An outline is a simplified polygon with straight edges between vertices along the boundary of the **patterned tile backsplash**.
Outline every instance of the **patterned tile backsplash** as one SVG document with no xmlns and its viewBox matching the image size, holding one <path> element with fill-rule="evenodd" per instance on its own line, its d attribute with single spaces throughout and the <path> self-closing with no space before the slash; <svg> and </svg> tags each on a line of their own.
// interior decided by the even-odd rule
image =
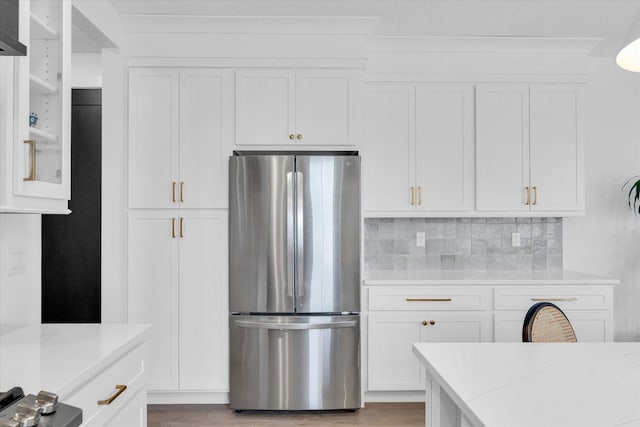
<svg viewBox="0 0 640 427">
<path fill-rule="evenodd" d="M 365 219 L 365 270 L 455 270 L 496 271 L 559 270 L 563 269 L 562 228 L 562 218 L 410 218 L 369 218 Z M 416 232 L 425 232 L 425 247 L 417 247 L 416 242 Z M 521 246 L 517 247 L 512 246 L 512 235 L 515 231 L 521 235 Z"/>
</svg>

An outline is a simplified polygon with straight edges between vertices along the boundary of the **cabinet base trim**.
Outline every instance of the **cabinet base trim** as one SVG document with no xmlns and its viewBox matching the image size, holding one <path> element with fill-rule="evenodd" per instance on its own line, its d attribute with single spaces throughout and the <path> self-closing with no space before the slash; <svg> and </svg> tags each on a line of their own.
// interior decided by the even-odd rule
<svg viewBox="0 0 640 427">
<path fill-rule="evenodd" d="M 386 391 L 384 392 L 368 391 L 365 394 L 364 399 L 365 403 L 374 403 L 397 402 L 425 402 L 425 391 Z"/>
<path fill-rule="evenodd" d="M 180 391 L 170 391 L 166 392 L 152 391 L 147 392 L 147 398 L 148 404 L 229 404 L 229 392 L 202 392 Z"/>
</svg>

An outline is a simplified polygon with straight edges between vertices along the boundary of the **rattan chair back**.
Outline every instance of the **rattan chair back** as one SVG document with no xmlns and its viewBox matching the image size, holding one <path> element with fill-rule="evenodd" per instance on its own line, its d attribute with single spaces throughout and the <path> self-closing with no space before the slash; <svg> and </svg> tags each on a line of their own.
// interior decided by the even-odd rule
<svg viewBox="0 0 640 427">
<path fill-rule="evenodd" d="M 573 328 L 567 317 L 560 308 L 553 304 L 548 302 L 541 302 L 530 307 L 525 317 L 522 336 L 523 342 L 578 342 Z"/>
</svg>

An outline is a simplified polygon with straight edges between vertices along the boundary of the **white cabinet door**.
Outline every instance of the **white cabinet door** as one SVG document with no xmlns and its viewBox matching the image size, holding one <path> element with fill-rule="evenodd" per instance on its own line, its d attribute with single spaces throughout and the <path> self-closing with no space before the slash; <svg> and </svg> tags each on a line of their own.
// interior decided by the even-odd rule
<svg viewBox="0 0 640 427">
<path fill-rule="evenodd" d="M 526 186 L 529 187 L 529 87 L 525 85 L 478 85 L 476 89 L 476 209 L 480 211 L 528 211 Z"/>
<path fill-rule="evenodd" d="M 371 84 L 366 87 L 365 106 L 364 136 L 361 150 L 365 212 L 400 212 L 413 211 L 415 206 L 411 204 L 411 189 L 415 181 L 415 99 L 412 85 L 393 84 L 377 85 Z"/>
<path fill-rule="evenodd" d="M 153 390 L 177 389 L 178 383 L 178 291 L 177 287 L 178 261 L 178 233 L 177 222 L 174 211 L 132 211 L 129 215 L 129 246 L 128 303 L 128 323 L 148 323 L 153 325 L 148 346 L 149 350 L 147 380 L 148 389 Z"/>
<path fill-rule="evenodd" d="M 344 71 L 328 70 L 317 70 L 315 71 L 300 71 L 296 73 L 296 140 L 301 143 L 320 145 L 351 145 L 355 144 L 354 128 L 356 119 L 355 106 L 356 91 L 352 74 Z"/>
<path fill-rule="evenodd" d="M 485 312 L 437 312 L 433 311 L 422 315 L 427 318 L 428 324 L 426 330 L 427 342 L 491 342 L 493 338 L 492 330 L 493 326 L 491 313 Z"/>
<path fill-rule="evenodd" d="M 412 352 L 412 344 L 424 341 L 424 335 L 426 327 L 422 322 L 427 320 L 423 313 L 410 313 L 395 312 L 382 314 L 368 314 L 368 389 L 374 391 L 411 390 L 424 390 L 424 380 L 423 369 L 418 360 Z"/>
<path fill-rule="evenodd" d="M 612 311 L 563 311 L 574 328 L 578 342 L 613 342 L 613 315 Z M 496 312 L 494 320 L 495 342 L 522 342 L 522 330 L 526 311 L 506 311 L 504 312 Z"/>
<path fill-rule="evenodd" d="M 143 427 L 147 426 L 147 415 L 146 390 L 143 389 L 138 391 L 117 414 L 103 425 L 105 427 Z"/>
<path fill-rule="evenodd" d="M 180 306 L 179 322 L 180 340 L 179 360 L 180 366 L 180 390 L 205 390 L 228 391 L 228 331 L 227 232 L 227 211 L 191 211 L 181 210 L 180 233 L 180 278 L 179 282 Z"/>
<path fill-rule="evenodd" d="M 180 206 L 184 208 L 227 208 L 228 161 L 231 115 L 232 110 L 230 92 L 231 72 L 212 69 L 185 69 L 180 71 L 180 138 L 179 171 L 180 179 L 179 192 Z"/>
<path fill-rule="evenodd" d="M 582 114 L 581 105 L 582 88 L 576 85 L 566 85 L 532 85 L 530 95 L 530 145 L 531 167 L 530 184 L 533 188 L 531 209 L 547 211 L 552 210 L 567 211 L 584 209 L 583 156 Z"/>
<path fill-rule="evenodd" d="M 146 69 L 130 69 L 129 89 L 129 208 L 168 208 L 177 206 L 173 184 L 178 181 L 178 134 L 179 130 L 178 115 L 179 71 L 175 69 L 150 68 Z"/>
<path fill-rule="evenodd" d="M 417 86 L 415 104 L 415 121 L 416 125 L 415 138 L 416 188 L 417 194 L 416 207 L 418 211 L 461 211 L 473 209 L 473 115 L 473 89 L 472 85 L 422 84 Z"/>
<path fill-rule="evenodd" d="M 236 71 L 236 144 L 274 145 L 291 144 L 290 136 L 295 137 L 295 76 L 293 72 L 280 70 L 258 70 L 254 71 Z"/>
</svg>

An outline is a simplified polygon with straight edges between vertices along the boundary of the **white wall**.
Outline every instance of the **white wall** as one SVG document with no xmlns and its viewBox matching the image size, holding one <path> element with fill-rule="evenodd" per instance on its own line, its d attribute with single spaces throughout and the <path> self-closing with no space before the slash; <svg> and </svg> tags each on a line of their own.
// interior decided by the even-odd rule
<svg viewBox="0 0 640 427">
<path fill-rule="evenodd" d="M 615 340 L 640 340 L 640 217 L 634 217 L 628 209 L 621 187 L 629 177 L 640 174 L 640 75 L 620 70 L 611 59 L 592 59 L 590 63 L 590 75 L 587 86 L 586 111 L 586 217 L 566 219 L 564 223 L 564 268 L 587 272 L 619 278 L 621 284 L 615 288 Z"/>
<path fill-rule="evenodd" d="M 41 216 L 33 214 L 0 214 L 0 324 L 17 323 L 40 323 L 41 317 Z M 22 272 L 10 270 L 10 258 L 13 253 L 15 257 L 22 258 Z"/>
<path fill-rule="evenodd" d="M 71 88 L 102 88 L 102 54 L 84 54 L 74 53 L 72 56 L 72 65 Z"/>
</svg>

